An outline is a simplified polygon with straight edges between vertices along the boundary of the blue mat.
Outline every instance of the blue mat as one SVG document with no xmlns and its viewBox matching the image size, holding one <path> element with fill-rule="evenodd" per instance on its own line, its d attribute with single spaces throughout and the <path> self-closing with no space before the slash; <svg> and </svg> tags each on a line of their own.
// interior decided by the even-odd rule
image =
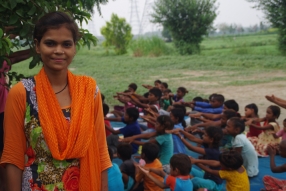
<svg viewBox="0 0 286 191">
<path fill-rule="evenodd" d="M 286 179 L 285 176 L 286 173 L 272 173 L 270 167 L 270 161 L 269 157 L 265 157 L 267 158 L 259 158 L 259 172 L 258 176 L 251 178 L 250 179 L 251 191 L 258 191 L 262 188 L 264 187 L 262 180 L 262 178 L 266 175 L 272 176 L 277 178 L 280 179 Z M 279 156 L 276 156 L 275 158 L 276 166 L 279 166 L 285 163 L 286 163 L 286 159 Z M 124 127 L 124 123 L 120 122 L 111 122 L 112 127 L 115 127 L 120 128 Z M 188 151 L 187 154 L 192 157 L 197 158 L 198 156 L 198 154 L 188 150 L 187 148 Z M 119 165 L 123 162 L 120 159 L 116 158 L 112 161 Z"/>
</svg>

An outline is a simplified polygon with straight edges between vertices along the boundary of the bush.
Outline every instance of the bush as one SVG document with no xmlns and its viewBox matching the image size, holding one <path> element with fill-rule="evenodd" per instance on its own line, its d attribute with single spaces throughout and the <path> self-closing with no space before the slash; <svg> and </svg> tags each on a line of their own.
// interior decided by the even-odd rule
<svg viewBox="0 0 286 191">
<path fill-rule="evenodd" d="M 105 48 L 114 47 L 115 52 L 118 56 L 119 55 L 127 53 L 127 49 L 128 45 L 133 37 L 131 33 L 131 27 L 126 21 L 124 18 L 119 18 L 116 14 L 112 14 L 110 22 L 106 22 L 106 26 L 102 27 L 101 30 L 101 34 L 104 36 L 105 40 L 102 44 Z"/>
<path fill-rule="evenodd" d="M 133 55 L 133 56 L 137 57 L 148 56 L 153 57 L 157 57 L 162 55 L 166 55 L 170 54 L 171 50 L 161 38 L 154 36 L 150 38 L 139 38 L 135 40 L 131 41 L 130 46 L 131 51 L 132 49 Z"/>
</svg>

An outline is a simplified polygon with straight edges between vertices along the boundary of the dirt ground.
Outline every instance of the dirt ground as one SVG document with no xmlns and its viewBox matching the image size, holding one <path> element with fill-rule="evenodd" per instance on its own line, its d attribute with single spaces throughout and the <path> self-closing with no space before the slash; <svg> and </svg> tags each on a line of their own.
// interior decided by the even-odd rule
<svg viewBox="0 0 286 191">
<path fill-rule="evenodd" d="M 207 95 L 214 93 L 219 93 L 225 96 L 226 99 L 235 99 L 238 103 L 240 107 L 240 113 L 244 116 L 244 106 L 248 104 L 253 103 L 257 104 L 259 109 L 259 113 L 260 117 L 264 117 L 266 112 L 266 108 L 273 103 L 265 99 L 265 95 L 274 95 L 283 99 L 286 99 L 286 85 L 285 81 L 275 81 L 267 82 L 267 78 L 277 78 L 281 77 L 282 78 L 286 76 L 285 72 L 281 71 L 265 73 L 261 73 L 245 77 L 239 75 L 235 72 L 217 72 L 194 71 L 190 72 L 184 72 L 184 76 L 182 76 L 181 80 L 177 78 L 171 80 L 179 81 L 182 86 L 188 87 L 197 92 Z M 214 76 L 214 80 L 210 81 L 205 81 L 201 77 L 199 81 L 192 80 L 192 81 L 183 80 L 187 76 L 192 76 L 199 77 L 208 76 L 210 75 Z M 282 122 L 286 117 L 286 109 L 281 109 L 281 114 L 278 120 L 280 126 L 282 126 Z M 250 84 L 237 85 L 224 85 L 230 82 L 244 81 L 245 80 L 250 81 Z M 251 84 L 251 81 L 254 81 L 254 83 Z"/>
</svg>

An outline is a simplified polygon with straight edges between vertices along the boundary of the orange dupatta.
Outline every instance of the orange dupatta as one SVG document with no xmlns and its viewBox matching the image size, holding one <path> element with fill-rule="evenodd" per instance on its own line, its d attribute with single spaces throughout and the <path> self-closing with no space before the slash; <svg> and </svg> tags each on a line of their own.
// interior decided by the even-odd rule
<svg viewBox="0 0 286 191">
<path fill-rule="evenodd" d="M 70 124 L 67 123 L 57 99 L 46 74 L 43 67 L 37 76 L 35 76 L 36 86 L 36 93 L 38 105 L 38 109 L 39 117 L 45 140 L 54 158 L 60 160 L 79 158 L 80 160 L 80 168 L 79 191 L 98 191 L 101 189 L 101 185 L 93 185 L 96 180 L 101 180 L 101 169 L 98 144 L 94 143 L 95 136 L 95 109 L 94 98 L 96 91 L 96 83 L 92 78 L 84 76 L 76 76 L 69 71 L 68 72 L 68 81 L 70 93 L 72 101 L 71 106 L 71 119 Z"/>
</svg>

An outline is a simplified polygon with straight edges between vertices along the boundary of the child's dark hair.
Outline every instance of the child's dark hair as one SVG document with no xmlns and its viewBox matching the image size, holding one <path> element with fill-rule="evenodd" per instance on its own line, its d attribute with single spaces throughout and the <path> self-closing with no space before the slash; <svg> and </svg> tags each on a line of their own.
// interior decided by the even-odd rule
<svg viewBox="0 0 286 191">
<path fill-rule="evenodd" d="M 132 118 L 134 122 L 137 121 L 138 117 L 139 119 L 139 112 L 137 108 L 133 107 L 129 108 L 128 109 L 127 107 L 126 112 L 130 118 Z"/>
<path fill-rule="evenodd" d="M 113 154 L 114 154 L 112 149 L 109 147 L 108 146 L 108 151 L 110 158 L 111 162 L 113 159 Z"/>
<path fill-rule="evenodd" d="M 285 122 L 286 122 L 286 118 L 282 121 Z"/>
<path fill-rule="evenodd" d="M 190 158 L 185 154 L 179 153 L 181 154 L 175 154 L 171 157 L 170 162 L 170 166 L 174 171 L 176 168 L 178 169 L 180 173 L 179 175 L 184 175 L 182 176 L 188 175 L 190 174 L 192 166 Z"/>
<path fill-rule="evenodd" d="M 142 154 L 144 154 L 146 159 L 150 161 L 151 162 L 152 162 L 158 157 L 159 151 L 160 149 L 158 145 L 153 143 L 148 142 L 146 143 L 142 146 Z"/>
<path fill-rule="evenodd" d="M 271 108 L 271 110 L 273 114 L 276 118 L 277 120 L 279 118 L 281 110 L 279 109 L 281 108 L 275 105 L 272 105 L 268 107 L 270 110 Z"/>
<path fill-rule="evenodd" d="M 161 85 L 162 85 L 166 88 L 168 88 L 168 84 L 166 82 L 162 82 Z"/>
<path fill-rule="evenodd" d="M 180 87 L 179 86 L 178 91 L 180 91 L 184 94 L 188 93 L 187 89 L 184 87 Z"/>
<path fill-rule="evenodd" d="M 78 26 L 71 16 L 63 12 L 58 11 L 52 12 L 46 14 L 42 17 L 36 22 L 33 35 L 33 39 L 36 39 L 39 44 L 44 34 L 50 29 L 58 29 L 63 26 L 67 28 L 72 34 L 74 43 L 75 43 L 79 40 L 80 36 L 79 30 Z"/>
<path fill-rule="evenodd" d="M 252 109 L 253 109 L 255 115 L 258 116 L 258 108 L 256 104 L 254 103 L 253 103 L 246 105 L 245 108 Z"/>
<path fill-rule="evenodd" d="M 227 109 L 229 110 L 224 110 L 223 113 L 224 117 L 225 115 L 227 120 L 228 119 L 235 117 L 239 117 L 237 115 L 237 112 L 231 109 Z"/>
<path fill-rule="evenodd" d="M 161 90 L 155 87 L 154 87 L 150 89 L 149 92 L 150 93 L 152 93 L 156 98 L 157 96 L 158 100 L 160 100 L 162 95 L 162 94 Z"/>
<path fill-rule="evenodd" d="M 176 119 L 177 118 L 178 118 L 178 122 L 181 123 L 182 123 L 182 125 L 185 129 L 186 125 L 186 123 L 184 119 L 184 117 L 186 113 L 186 108 L 185 111 L 181 108 L 175 108 L 170 111 Z"/>
<path fill-rule="evenodd" d="M 235 150 L 232 150 L 224 152 L 219 155 L 219 159 L 220 163 L 224 165 L 226 167 L 230 169 L 235 170 L 239 169 L 243 164 L 243 159 L 240 153 Z"/>
<path fill-rule="evenodd" d="M 225 103 L 224 102 L 225 99 L 223 95 L 219 94 L 215 94 L 213 97 L 213 99 L 221 103 Z"/>
<path fill-rule="evenodd" d="M 220 144 L 221 140 L 223 136 L 223 132 L 221 128 L 219 127 L 211 126 L 207 128 L 206 128 L 205 132 L 209 137 L 213 139 L 212 145 L 214 148 L 218 148 Z"/>
<path fill-rule="evenodd" d="M 101 93 L 101 98 L 103 103 L 105 101 L 105 97 L 104 94 Z"/>
<path fill-rule="evenodd" d="M 158 83 L 161 84 L 162 83 L 161 80 L 155 80 L 154 83 Z"/>
<path fill-rule="evenodd" d="M 117 147 L 117 153 L 119 154 L 121 159 L 124 160 L 129 160 L 131 158 L 132 152 L 132 146 L 130 144 L 126 143 L 120 143 Z"/>
<path fill-rule="evenodd" d="M 224 102 L 224 106 L 228 109 L 232 109 L 237 112 L 239 111 L 239 106 L 237 102 L 235 100 L 231 99 L 232 100 L 228 100 Z"/>
<path fill-rule="evenodd" d="M 165 93 L 170 93 L 173 92 L 169 89 L 166 89 L 162 92 Z"/>
<path fill-rule="evenodd" d="M 228 120 L 232 123 L 233 123 L 233 124 L 235 128 L 239 128 L 240 129 L 240 133 L 244 132 L 245 130 L 245 124 L 244 120 L 240 119 L 242 118 L 235 117 L 233 117 Z"/>
<path fill-rule="evenodd" d="M 217 93 L 214 93 L 212 94 L 208 97 L 210 101 L 215 95 L 216 97 Z"/>
<path fill-rule="evenodd" d="M 137 85 L 135 83 L 131 83 L 131 85 L 130 83 L 128 87 L 134 90 L 135 92 L 137 89 Z"/>
<path fill-rule="evenodd" d="M 174 126 L 174 125 L 170 117 L 166 115 L 159 115 L 161 116 L 157 117 L 157 122 L 161 125 L 165 127 L 165 130 L 172 130 Z"/>
<path fill-rule="evenodd" d="M 105 117 L 109 112 L 109 106 L 105 103 L 103 103 L 103 113 Z"/>
<path fill-rule="evenodd" d="M 193 98 L 193 101 L 198 102 L 203 102 L 204 101 L 203 98 L 198 96 L 198 97 Z"/>
<path fill-rule="evenodd" d="M 124 93 L 128 93 L 132 91 L 129 90 L 124 90 Z"/>
</svg>

